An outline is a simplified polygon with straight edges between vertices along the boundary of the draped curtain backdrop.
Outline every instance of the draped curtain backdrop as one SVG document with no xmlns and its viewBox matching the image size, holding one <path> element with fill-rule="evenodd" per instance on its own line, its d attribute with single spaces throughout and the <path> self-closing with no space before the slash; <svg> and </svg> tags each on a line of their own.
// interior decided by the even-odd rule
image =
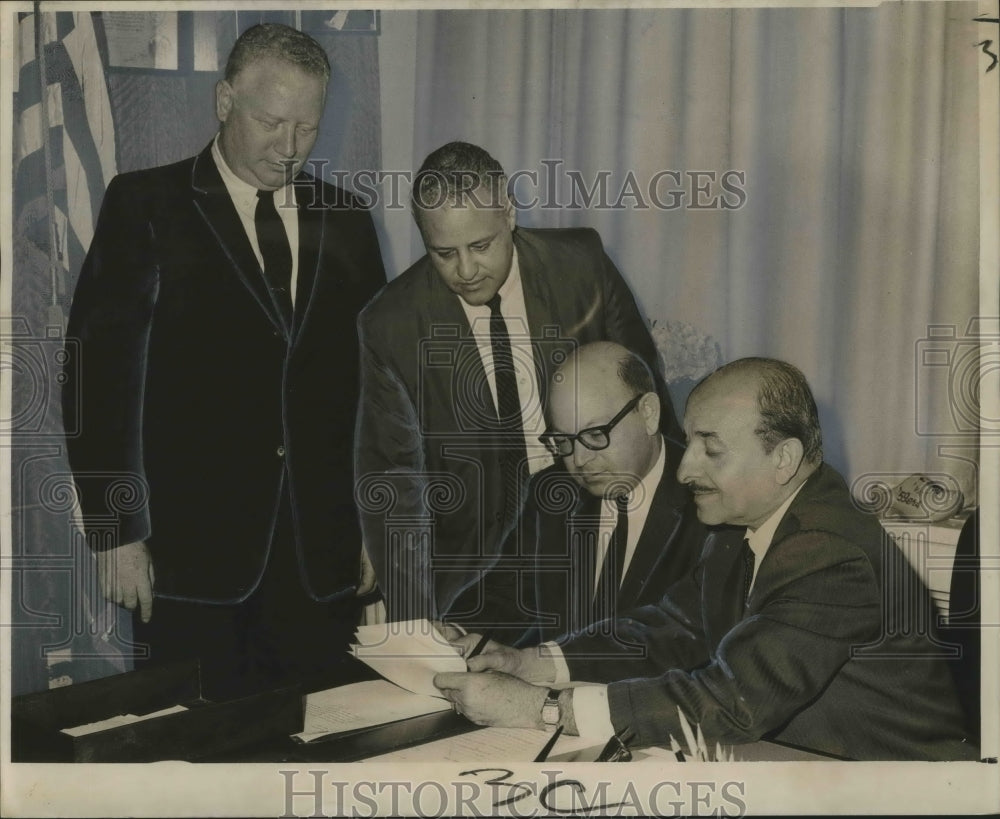
<svg viewBox="0 0 1000 819">
<path fill-rule="evenodd" d="M 541 201 L 519 213 L 520 225 L 544 227 L 588 225 L 598 229 L 647 316 L 660 322 L 681 320 L 718 342 L 723 362 L 751 354 L 783 358 L 804 370 L 820 405 L 828 459 L 851 478 L 894 483 L 914 471 L 948 472 L 958 478 L 970 501 L 974 499 L 976 443 L 953 417 L 954 402 L 971 396 L 948 397 L 954 368 L 921 365 L 929 325 L 955 325 L 956 339 L 937 346 L 961 350 L 967 324 L 977 314 L 979 231 L 977 74 L 985 68 L 978 58 L 975 4 L 920 2 L 867 8 L 454 11 L 383 14 L 382 86 L 413 97 L 411 130 L 404 105 L 383 106 L 383 159 L 415 167 L 429 151 L 449 140 L 462 139 L 486 146 L 509 172 L 536 171 L 538 184 L 523 175 L 515 189 L 522 203 L 536 193 Z M 423 252 L 411 223 L 396 218 L 387 241 L 387 264 L 398 273 L 409 262 L 399 248 Z M 604 171 L 609 195 L 587 207 L 542 207 L 572 201 L 571 170 L 591 188 Z M 386 60 L 409 37 L 415 38 L 416 74 L 402 77 Z M 670 189 L 686 190 L 682 207 L 658 208 L 648 193 L 649 182 L 666 169 L 681 177 L 660 176 L 660 203 L 671 205 Z M 745 174 L 745 201 L 720 187 L 728 169 Z M 619 196 L 631 171 L 641 196 Z M 715 173 L 697 177 L 705 191 L 695 196 L 688 172 Z M 732 207 L 692 208 L 723 196 Z"/>
</svg>

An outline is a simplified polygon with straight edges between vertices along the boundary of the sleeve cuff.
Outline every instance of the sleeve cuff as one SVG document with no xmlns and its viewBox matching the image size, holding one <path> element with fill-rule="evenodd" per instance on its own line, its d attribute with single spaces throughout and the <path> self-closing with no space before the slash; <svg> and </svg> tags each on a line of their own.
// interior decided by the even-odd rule
<svg viewBox="0 0 1000 819">
<path fill-rule="evenodd" d="M 560 646 L 553 642 L 546 642 L 541 645 L 549 654 L 554 662 L 555 670 L 554 684 L 564 684 L 570 682 L 570 676 L 568 666 Z"/>
<path fill-rule="evenodd" d="M 578 733 L 582 737 L 592 737 L 605 740 L 616 732 L 611 721 L 606 685 L 585 685 L 573 688 L 573 715 Z"/>
</svg>

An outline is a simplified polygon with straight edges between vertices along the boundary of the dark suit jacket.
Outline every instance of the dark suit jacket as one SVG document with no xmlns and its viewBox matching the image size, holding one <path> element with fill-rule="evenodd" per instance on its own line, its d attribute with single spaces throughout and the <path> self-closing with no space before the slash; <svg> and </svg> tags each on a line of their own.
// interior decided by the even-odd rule
<svg viewBox="0 0 1000 819">
<path fill-rule="evenodd" d="M 698 567 L 689 579 L 674 585 L 658 604 L 634 610 L 615 623 L 616 638 L 579 635 L 565 646 L 572 679 L 611 682 L 607 691 L 612 721 L 617 731 L 629 725 L 637 734 L 636 745 L 664 744 L 681 735 L 678 706 L 692 723 L 700 723 L 709 747 L 769 738 L 854 759 L 971 759 L 977 748 L 963 740 L 962 714 L 947 667 L 932 636 L 932 608 L 926 589 L 875 519 L 855 508 L 842 477 L 825 464 L 808 479 L 784 517 L 761 564 L 744 612 L 742 605 L 743 564 L 739 552 L 744 530 L 719 532 L 710 537 Z M 632 643 L 632 657 L 621 641 Z"/>
<path fill-rule="evenodd" d="M 475 340 L 458 296 L 448 290 L 426 256 L 384 288 L 359 317 L 363 376 L 357 463 L 358 491 L 366 543 L 392 616 L 446 615 L 458 595 L 494 563 L 509 526 L 504 517 L 505 494 L 501 469 L 502 444 L 495 426 L 496 413 Z M 602 340 L 616 341 L 638 353 L 658 372 L 657 353 L 648 329 L 625 282 L 605 253 L 597 232 L 587 229 L 533 230 L 518 228 L 514 235 L 543 407 L 551 375 L 575 345 Z M 677 427 L 668 398 L 663 405 L 665 423 Z"/>
<path fill-rule="evenodd" d="M 268 555 L 279 496 L 285 479 L 291 495 L 300 569 L 311 594 L 318 599 L 346 592 L 356 583 L 360 534 L 353 494 L 353 450 L 358 382 L 357 312 L 386 280 L 371 217 L 345 192 L 302 173 L 294 180 L 299 206 L 299 263 L 294 325 L 286 328 L 275 308 L 243 226 L 208 148 L 198 156 L 172 165 L 120 175 L 109 186 L 92 243 L 76 289 L 68 328 L 70 360 L 63 404 L 69 429 L 81 429 L 67 444 L 89 534 L 98 547 L 145 539 L 153 554 L 157 594 L 206 601 L 236 601 L 249 595 L 261 577 Z"/>
<path fill-rule="evenodd" d="M 594 591 L 595 555 L 587 553 L 589 537 L 598 526 L 601 500 L 577 485 L 559 464 L 535 476 L 528 502 L 538 510 L 538 544 L 536 552 L 536 606 L 541 641 L 588 626 Z M 655 490 L 644 526 L 615 600 L 615 611 L 623 613 L 631 608 L 657 602 L 668 588 L 692 571 L 698 560 L 708 530 L 697 518 L 696 509 L 689 491 L 677 482 L 676 471 L 684 450 L 677 444 L 665 440 L 666 460 L 663 475 Z M 571 488 L 561 491 L 556 481 L 571 482 Z"/>
</svg>

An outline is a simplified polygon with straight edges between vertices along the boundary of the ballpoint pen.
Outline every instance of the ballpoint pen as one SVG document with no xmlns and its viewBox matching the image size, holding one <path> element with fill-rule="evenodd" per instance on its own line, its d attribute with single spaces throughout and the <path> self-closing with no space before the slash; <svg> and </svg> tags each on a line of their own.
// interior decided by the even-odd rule
<svg viewBox="0 0 1000 819">
<path fill-rule="evenodd" d="M 470 653 L 464 658 L 467 660 L 479 655 L 485 647 L 491 637 L 492 629 L 488 629 L 483 634 L 480 639 Z"/>
<path fill-rule="evenodd" d="M 533 761 L 537 763 L 546 761 L 549 754 L 563 731 L 563 726 L 559 725 Z"/>
<path fill-rule="evenodd" d="M 629 728 L 625 728 L 620 732 L 613 735 L 609 740 L 595 761 L 600 762 L 624 762 L 631 761 L 632 755 L 626 744 L 634 738 L 634 734 Z"/>
</svg>

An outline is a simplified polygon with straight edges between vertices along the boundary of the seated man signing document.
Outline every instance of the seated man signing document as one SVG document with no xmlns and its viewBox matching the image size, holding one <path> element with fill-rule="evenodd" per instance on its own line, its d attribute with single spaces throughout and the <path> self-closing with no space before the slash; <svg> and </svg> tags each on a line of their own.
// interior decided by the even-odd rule
<svg viewBox="0 0 1000 819">
<path fill-rule="evenodd" d="M 822 442 L 815 401 L 801 372 L 777 360 L 750 358 L 728 364 L 700 383 L 690 396 L 683 421 L 688 444 L 677 478 L 692 491 L 701 521 L 709 526 L 730 525 L 709 534 L 694 573 L 672 585 L 658 603 L 633 609 L 614 621 L 612 628 L 577 631 L 543 647 L 514 650 L 495 643 L 467 663 L 472 673 L 440 673 L 434 681 L 459 711 L 479 724 L 563 729 L 600 739 L 629 730 L 635 747 L 666 745 L 683 734 L 680 714 L 701 728 L 710 747 L 770 739 L 852 759 L 972 759 L 978 751 L 963 735 L 961 709 L 930 624 L 916 628 L 918 613 L 931 611 L 925 589 L 874 518 L 855 507 L 842 476 L 822 461 Z M 571 680 L 604 684 L 550 690 Z"/>
</svg>

